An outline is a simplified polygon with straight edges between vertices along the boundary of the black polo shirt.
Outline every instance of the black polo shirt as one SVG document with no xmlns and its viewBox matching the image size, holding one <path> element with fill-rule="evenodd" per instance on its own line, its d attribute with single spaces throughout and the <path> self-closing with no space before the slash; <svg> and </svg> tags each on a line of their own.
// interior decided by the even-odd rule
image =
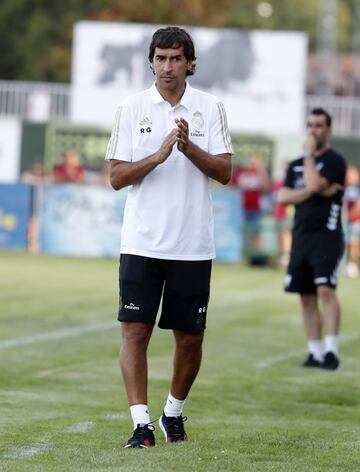
<svg viewBox="0 0 360 472">
<path fill-rule="evenodd" d="M 344 191 L 340 190 L 333 197 L 325 197 L 318 195 L 314 195 L 303 202 L 295 205 L 295 214 L 293 230 L 293 235 L 296 236 L 304 234 L 315 233 L 322 230 L 331 233 L 342 234 L 341 214 L 342 202 Z M 315 157 L 315 165 L 317 170 L 330 184 L 337 183 L 345 186 L 346 161 L 342 156 L 332 149 L 328 149 L 322 155 Z M 302 157 L 290 162 L 284 183 L 284 186 L 294 189 L 304 188 L 304 158 Z"/>
</svg>

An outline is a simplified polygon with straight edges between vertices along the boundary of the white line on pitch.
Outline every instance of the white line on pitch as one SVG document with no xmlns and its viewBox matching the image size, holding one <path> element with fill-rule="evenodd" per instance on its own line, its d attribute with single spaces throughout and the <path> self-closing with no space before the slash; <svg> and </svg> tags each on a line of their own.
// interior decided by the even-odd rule
<svg viewBox="0 0 360 472">
<path fill-rule="evenodd" d="M 106 322 L 80 326 L 72 328 L 62 329 L 55 331 L 47 332 L 30 336 L 6 340 L 0 340 L 0 349 L 4 349 L 24 345 L 32 344 L 36 342 L 40 342 L 47 341 L 55 339 L 60 339 L 72 337 L 79 336 L 85 333 L 94 332 L 114 328 L 118 325 L 114 322 Z"/>
<path fill-rule="evenodd" d="M 85 433 L 95 426 L 95 422 L 93 421 L 84 421 L 86 422 L 81 422 L 76 424 L 72 426 L 67 429 L 67 432 L 74 433 Z"/>
<path fill-rule="evenodd" d="M 300 355 L 304 352 L 303 350 L 295 351 L 282 354 L 256 363 L 256 367 L 262 368 L 266 368 L 283 361 L 293 357 L 296 357 Z"/>
<path fill-rule="evenodd" d="M 12 460 L 29 458 L 52 449 L 54 445 L 50 443 L 43 443 L 39 442 L 41 443 L 36 443 L 18 447 L 13 448 L 10 452 L 3 456 L 7 459 L 14 459 Z"/>
<path fill-rule="evenodd" d="M 261 368 L 266 368 L 283 361 L 291 358 L 294 357 L 300 356 L 305 351 L 301 350 L 302 351 L 298 350 L 299 351 L 295 351 L 289 352 L 260 361 L 256 363 L 256 367 Z M 360 336 L 356 335 L 349 335 L 345 334 L 340 336 L 340 344 L 344 344 L 344 343 L 352 341 L 358 338 Z"/>
<path fill-rule="evenodd" d="M 106 419 L 113 420 L 127 420 L 129 419 L 129 415 L 124 413 L 107 413 L 105 417 Z"/>
<path fill-rule="evenodd" d="M 74 328 L 60 329 L 56 331 L 42 333 L 30 336 L 6 340 L 0 340 L 0 349 L 3 349 L 32 344 L 38 342 L 42 342 L 57 339 L 61 339 L 78 336 L 90 332 L 94 332 L 114 328 L 119 325 L 115 322 L 107 322 L 105 323 L 100 323 L 75 327 Z M 211 308 L 215 308 L 224 307 L 224 305 L 239 303 L 244 303 L 263 298 L 279 299 L 284 298 L 280 291 L 279 294 L 268 294 L 258 291 L 252 291 L 250 292 L 244 292 L 229 296 L 227 300 L 220 302 L 215 301 L 211 303 Z"/>
</svg>

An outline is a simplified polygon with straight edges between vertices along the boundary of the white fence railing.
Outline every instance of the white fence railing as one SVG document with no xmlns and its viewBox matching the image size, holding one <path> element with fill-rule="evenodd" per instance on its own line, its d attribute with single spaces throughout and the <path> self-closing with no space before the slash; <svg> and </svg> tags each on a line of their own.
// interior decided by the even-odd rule
<svg viewBox="0 0 360 472">
<path fill-rule="evenodd" d="M 11 81 L 0 80 L 0 115 L 13 116 L 19 117 L 25 120 L 34 121 L 64 121 L 68 120 L 70 108 L 70 100 L 71 88 L 69 84 L 60 84 L 54 83 Z"/>
<path fill-rule="evenodd" d="M 306 98 L 306 115 L 315 107 L 321 107 L 327 110 L 333 118 L 333 133 L 338 136 L 360 136 L 360 98 L 350 97 L 326 96 L 308 95 Z"/>
<path fill-rule="evenodd" d="M 8 81 L 0 80 L 0 116 L 15 116 L 25 120 L 45 122 L 48 121 L 68 121 L 70 116 L 71 88 L 70 84 L 65 84 L 34 82 Z M 306 98 L 306 112 L 308 113 L 312 108 L 321 106 L 330 112 L 333 118 L 334 135 L 360 135 L 360 98 L 331 96 L 324 96 L 308 95 Z"/>
</svg>

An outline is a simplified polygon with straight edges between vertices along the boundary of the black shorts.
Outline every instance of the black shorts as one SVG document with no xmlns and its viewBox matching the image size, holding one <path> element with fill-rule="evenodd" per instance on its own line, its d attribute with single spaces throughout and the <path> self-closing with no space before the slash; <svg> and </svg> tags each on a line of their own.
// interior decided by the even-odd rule
<svg viewBox="0 0 360 472">
<path fill-rule="evenodd" d="M 162 297 L 162 305 L 161 314 L 158 324 L 159 328 L 180 330 L 195 333 L 202 332 L 206 326 L 206 319 L 210 288 L 210 281 L 212 261 L 183 261 L 158 259 L 126 254 L 122 254 L 120 258 L 119 279 L 120 299 L 118 321 L 136 321 L 154 325 Z"/>
<path fill-rule="evenodd" d="M 285 278 L 285 292 L 307 293 L 311 294 L 315 293 L 318 286 L 322 285 L 329 286 L 335 289 L 337 285 L 337 273 L 340 262 L 344 252 L 344 242 L 342 234 L 328 234 L 328 232 L 321 232 L 294 238 L 292 242 L 292 246 L 287 274 Z"/>
</svg>

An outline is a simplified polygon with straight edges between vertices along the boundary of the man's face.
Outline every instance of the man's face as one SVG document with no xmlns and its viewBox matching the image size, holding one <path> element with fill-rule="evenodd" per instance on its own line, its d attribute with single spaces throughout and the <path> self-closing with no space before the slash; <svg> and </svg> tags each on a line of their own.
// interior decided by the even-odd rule
<svg viewBox="0 0 360 472">
<path fill-rule="evenodd" d="M 260 155 L 256 154 L 251 154 L 248 159 L 248 167 L 255 170 L 260 168 L 262 163 Z"/>
<path fill-rule="evenodd" d="M 159 92 L 175 92 L 183 88 L 186 79 L 187 71 L 192 67 L 192 62 L 187 61 L 184 55 L 183 47 L 177 48 L 161 49 L 156 46 L 152 64 L 156 79 L 156 84 Z"/>
<path fill-rule="evenodd" d="M 327 125 L 326 121 L 326 117 L 320 114 L 318 115 L 310 115 L 308 119 L 307 126 L 307 132 L 315 138 L 317 150 L 323 148 L 327 143 L 330 137 L 331 133 L 331 128 Z"/>
<path fill-rule="evenodd" d="M 64 160 L 65 165 L 70 167 L 79 165 L 79 159 L 77 153 L 72 151 L 68 151 L 65 155 Z"/>
</svg>

